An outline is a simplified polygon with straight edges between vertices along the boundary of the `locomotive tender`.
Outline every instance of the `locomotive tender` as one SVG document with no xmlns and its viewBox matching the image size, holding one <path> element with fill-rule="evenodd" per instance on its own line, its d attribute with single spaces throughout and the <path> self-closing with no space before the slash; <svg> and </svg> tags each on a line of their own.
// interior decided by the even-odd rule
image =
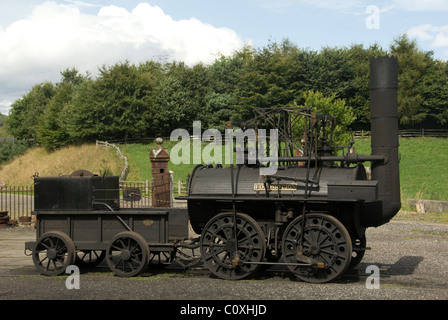
<svg viewBox="0 0 448 320">
<path fill-rule="evenodd" d="M 51 275 L 63 273 L 68 265 L 76 263 L 95 264 L 105 258 L 110 269 L 119 276 L 132 276 L 142 272 L 153 258 L 166 264 L 175 260 L 186 267 L 200 261 L 215 275 L 224 279 L 242 279 L 255 273 L 261 266 L 277 264 L 286 267 L 301 280 L 316 283 L 332 281 L 360 262 L 366 249 L 366 228 L 381 226 L 394 217 L 401 207 L 400 198 L 398 146 L 398 109 L 397 104 L 398 72 L 397 59 L 393 57 L 379 57 L 371 60 L 370 79 L 371 119 L 371 155 L 359 155 L 353 152 L 351 143 L 341 155 L 336 155 L 328 125 L 332 123 L 330 117 L 308 113 L 302 109 L 300 114 L 305 119 L 302 149 L 290 147 L 290 153 L 279 156 L 277 173 L 270 175 L 259 175 L 261 163 L 224 167 L 220 165 L 197 165 L 189 178 L 187 197 L 178 197 L 187 201 L 187 209 L 171 208 L 154 208 L 124 209 L 117 206 L 119 177 L 100 177 L 78 172 L 69 177 L 35 178 L 36 190 L 35 206 L 37 241 L 26 243 L 26 249 L 31 250 L 34 263 L 41 273 Z M 371 162 L 371 179 L 367 178 L 364 162 Z M 199 237 L 189 239 L 188 222 Z M 200 257 L 185 251 L 194 249 L 200 250 Z M 286 123 L 291 124 L 291 114 L 287 112 Z M 286 125 L 288 136 L 291 128 Z"/>
</svg>

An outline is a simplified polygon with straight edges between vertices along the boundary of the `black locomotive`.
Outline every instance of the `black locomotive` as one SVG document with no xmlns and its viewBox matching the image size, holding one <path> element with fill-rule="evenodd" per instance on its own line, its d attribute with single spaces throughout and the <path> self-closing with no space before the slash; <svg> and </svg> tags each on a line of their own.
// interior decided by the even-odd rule
<svg viewBox="0 0 448 320">
<path fill-rule="evenodd" d="M 282 152 L 277 158 L 278 168 L 274 174 L 260 175 L 261 162 L 225 167 L 218 165 L 198 165 L 190 175 L 187 196 L 179 198 L 187 200 L 188 209 L 166 208 L 125 209 L 117 207 L 118 191 L 118 177 L 101 177 L 76 173 L 71 177 L 36 178 L 35 212 L 37 225 L 37 240 L 26 244 L 26 249 L 31 250 L 36 267 L 45 275 L 61 274 L 68 265 L 75 263 L 98 263 L 104 256 L 111 270 L 121 276 L 132 276 L 144 270 L 152 259 L 166 264 L 175 260 L 186 266 L 200 261 L 216 276 L 226 279 L 242 279 L 255 273 L 261 265 L 283 265 L 303 281 L 319 283 L 332 281 L 360 262 L 366 249 L 365 228 L 380 226 L 394 217 L 401 207 L 400 196 L 398 146 L 398 109 L 397 104 L 398 70 L 396 57 L 380 57 L 371 60 L 370 84 L 371 106 L 371 155 L 354 154 L 351 143 L 336 155 L 336 147 L 332 145 L 332 117 L 314 114 L 305 109 L 259 109 L 260 114 L 278 124 L 283 139 Z M 299 118 L 304 120 L 304 133 L 299 146 L 291 137 L 291 122 Z M 189 238 L 188 222 L 200 237 Z M 366 174 L 365 162 L 371 162 L 371 178 Z M 200 256 L 187 253 L 196 249 L 200 251 Z"/>
</svg>

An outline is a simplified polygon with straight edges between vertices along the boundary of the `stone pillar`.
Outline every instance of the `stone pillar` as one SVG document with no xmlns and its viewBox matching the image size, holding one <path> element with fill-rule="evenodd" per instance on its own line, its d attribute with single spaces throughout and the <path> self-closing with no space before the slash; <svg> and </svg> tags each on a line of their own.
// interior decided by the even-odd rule
<svg viewBox="0 0 448 320">
<path fill-rule="evenodd" d="M 152 148 L 149 156 L 151 164 L 152 180 L 152 207 L 171 207 L 171 181 L 170 174 L 168 168 L 169 156 L 168 149 L 162 147 L 163 140 L 160 138 L 156 138 L 157 148 Z"/>
</svg>

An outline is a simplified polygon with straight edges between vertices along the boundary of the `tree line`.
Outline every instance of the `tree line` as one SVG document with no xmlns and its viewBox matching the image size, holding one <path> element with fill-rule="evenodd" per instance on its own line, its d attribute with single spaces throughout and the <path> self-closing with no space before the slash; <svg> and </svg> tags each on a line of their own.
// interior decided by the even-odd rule
<svg viewBox="0 0 448 320">
<path fill-rule="evenodd" d="M 188 66 L 182 62 L 161 62 L 149 60 L 137 65 L 127 61 L 100 67 L 97 78 L 80 74 L 76 68 L 68 68 L 61 72 L 61 79 L 59 83 L 44 82 L 33 86 L 29 92 L 13 103 L 6 121 L 10 134 L 19 139 L 33 139 L 51 151 L 67 144 L 75 144 L 99 140 L 129 140 L 160 136 L 168 137 L 173 129 L 182 128 L 192 131 L 193 121 L 200 120 L 203 128 L 215 128 L 222 131 L 229 120 L 235 122 L 248 121 L 254 117 L 253 109 L 267 107 L 304 106 L 310 103 L 318 104 L 328 98 L 344 106 L 343 122 L 355 130 L 370 130 L 369 105 L 369 60 L 373 57 L 383 55 L 394 55 L 398 57 L 399 67 L 399 115 L 401 128 L 446 128 L 448 119 L 448 63 L 434 58 L 433 53 L 420 50 L 416 42 L 403 35 L 394 40 L 387 50 L 375 44 L 366 48 L 362 45 L 338 48 L 325 47 L 318 51 L 300 48 L 288 40 L 272 42 L 259 50 L 248 45 L 230 56 L 221 56 L 209 65 L 199 64 Z"/>
</svg>

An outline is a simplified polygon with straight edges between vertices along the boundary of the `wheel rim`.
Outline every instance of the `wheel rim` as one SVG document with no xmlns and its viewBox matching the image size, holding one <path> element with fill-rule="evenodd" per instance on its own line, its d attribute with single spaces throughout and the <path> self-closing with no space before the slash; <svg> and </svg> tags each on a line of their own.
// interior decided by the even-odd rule
<svg viewBox="0 0 448 320">
<path fill-rule="evenodd" d="M 212 218 L 207 224 L 203 230 L 201 237 L 201 255 L 205 266 L 215 275 L 221 278 L 235 280 L 247 277 L 255 272 L 259 266 L 250 262 L 261 262 L 264 258 L 266 249 L 264 236 L 263 232 L 255 220 L 245 214 L 237 214 L 236 219 L 236 243 L 234 235 L 234 218 L 232 213 L 222 213 Z"/>
<path fill-rule="evenodd" d="M 323 214 L 308 214 L 306 217 L 306 224 L 304 228 L 304 233 L 303 248 L 300 247 L 301 239 L 301 234 L 302 216 L 298 217 L 291 222 L 285 231 L 282 242 L 283 255 L 284 259 L 287 263 L 301 263 L 298 259 L 298 253 L 301 252 L 305 256 L 315 260 L 315 261 L 324 263 L 324 268 L 320 269 L 290 265 L 288 267 L 297 277 L 306 282 L 321 283 L 331 281 L 342 275 L 349 266 L 352 252 L 352 246 L 350 237 L 345 227 L 335 218 L 331 216 Z"/>
<path fill-rule="evenodd" d="M 76 264 L 81 267 L 93 267 L 97 265 L 102 262 L 105 257 L 106 253 L 106 251 L 102 250 L 81 250 L 76 252 Z"/>
<path fill-rule="evenodd" d="M 59 275 L 65 272 L 66 268 L 74 262 L 75 258 L 75 247 L 73 241 L 64 233 L 55 231 L 46 233 L 37 241 L 35 249 L 33 252 L 33 261 L 40 273 L 47 275 Z"/>
<path fill-rule="evenodd" d="M 110 243 L 106 253 L 106 258 L 108 266 L 117 276 L 128 277 L 134 276 L 142 272 L 147 267 L 149 259 L 149 247 L 143 237 L 136 233 L 132 232 L 122 232 L 113 238 Z"/>
</svg>

